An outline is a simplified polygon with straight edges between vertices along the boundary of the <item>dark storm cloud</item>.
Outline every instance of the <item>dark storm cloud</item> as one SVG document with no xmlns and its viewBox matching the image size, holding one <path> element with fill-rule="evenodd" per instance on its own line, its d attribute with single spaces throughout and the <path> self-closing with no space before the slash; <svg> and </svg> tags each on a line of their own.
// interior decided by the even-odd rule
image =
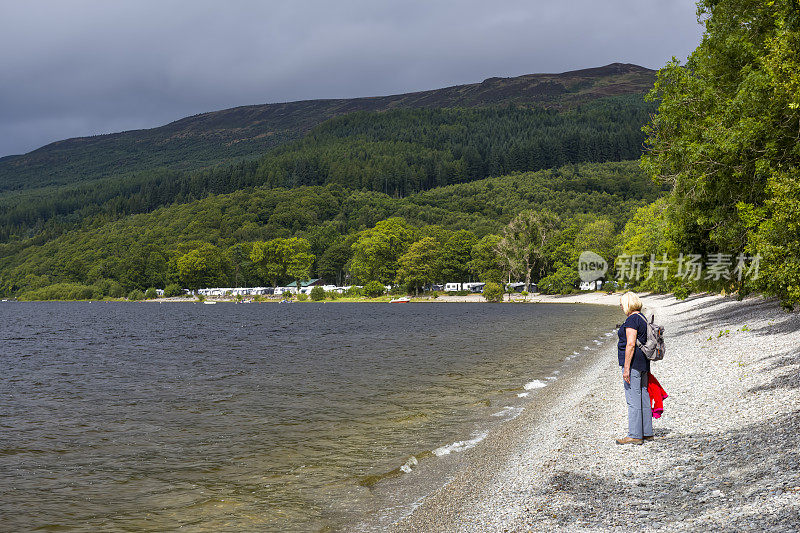
<svg viewBox="0 0 800 533">
<path fill-rule="evenodd" d="M 4 0 L 0 12 L 0 155 L 25 152 L 56 139 L 154 126 L 191 114 L 239 105 L 316 98 L 348 97 L 397 93 L 478 81 L 491 76 L 511 76 L 536 72 L 558 72 L 621 61 L 657 68 L 674 55 L 684 59 L 700 40 L 692 0 L 605 0 L 536 1 L 528 0 L 391 1 L 370 0 L 248 1 L 212 2 L 206 1 Z"/>
</svg>

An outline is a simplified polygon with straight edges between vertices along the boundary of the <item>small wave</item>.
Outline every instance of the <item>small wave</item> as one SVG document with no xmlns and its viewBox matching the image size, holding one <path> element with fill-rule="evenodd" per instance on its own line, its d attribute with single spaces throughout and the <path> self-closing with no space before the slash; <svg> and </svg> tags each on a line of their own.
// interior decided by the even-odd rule
<svg viewBox="0 0 800 533">
<path fill-rule="evenodd" d="M 592 350 L 592 348 L 591 348 L 587 345 L 586 347 L 585 345 L 583 349 L 586 350 Z"/>
<path fill-rule="evenodd" d="M 434 449 L 433 454 L 439 457 L 450 454 L 454 452 L 462 452 L 475 446 L 483 440 L 484 440 L 488 433 L 482 433 L 475 435 L 472 439 L 461 441 L 459 441 Z"/>
<path fill-rule="evenodd" d="M 517 393 L 517 397 L 522 398 L 526 397 L 531 393 L 527 392 Z"/>
<path fill-rule="evenodd" d="M 606 333 L 605 334 L 606 337 L 611 337 L 613 334 L 613 332 L 608 332 Z"/>
<path fill-rule="evenodd" d="M 596 340 L 592 341 L 597 345 L 602 345 L 602 341 L 594 339 Z"/>
<path fill-rule="evenodd" d="M 576 356 L 580 355 L 580 353 L 576 351 L 573 351 L 573 354 L 571 355 Z"/>
<path fill-rule="evenodd" d="M 541 380 L 536 379 L 524 385 L 524 389 L 530 391 L 528 390 L 532 390 L 545 387 L 547 383 Z"/>
<path fill-rule="evenodd" d="M 409 457 L 404 464 L 390 471 L 382 473 L 363 476 L 358 479 L 358 484 L 365 487 L 371 487 L 386 479 L 397 477 L 411 472 L 412 469 L 420 463 L 418 462 L 426 459 L 432 455 L 432 452 L 428 451 L 424 451 Z"/>
<path fill-rule="evenodd" d="M 560 374 L 560 371 L 558 370 L 554 370 L 553 373 L 554 376 L 556 376 Z"/>
<path fill-rule="evenodd" d="M 505 406 L 502 411 L 493 414 L 490 416 L 497 417 L 505 417 L 506 421 L 512 420 L 521 414 L 524 409 L 521 407 Z"/>
<path fill-rule="evenodd" d="M 410 473 L 413 467 L 417 466 L 419 464 L 417 458 L 412 455 L 399 469 L 404 473 Z"/>
</svg>

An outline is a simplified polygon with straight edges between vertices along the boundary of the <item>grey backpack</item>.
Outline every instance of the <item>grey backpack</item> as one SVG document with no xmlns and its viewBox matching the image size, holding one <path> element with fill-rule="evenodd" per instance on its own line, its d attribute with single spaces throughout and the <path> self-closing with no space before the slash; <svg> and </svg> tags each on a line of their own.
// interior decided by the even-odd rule
<svg viewBox="0 0 800 533">
<path fill-rule="evenodd" d="M 643 345 L 637 338 L 636 344 L 642 351 L 647 359 L 654 361 L 662 360 L 665 352 L 664 331 L 664 326 L 654 325 L 654 314 L 649 322 L 644 314 L 639 312 L 647 324 L 647 339 Z"/>
</svg>

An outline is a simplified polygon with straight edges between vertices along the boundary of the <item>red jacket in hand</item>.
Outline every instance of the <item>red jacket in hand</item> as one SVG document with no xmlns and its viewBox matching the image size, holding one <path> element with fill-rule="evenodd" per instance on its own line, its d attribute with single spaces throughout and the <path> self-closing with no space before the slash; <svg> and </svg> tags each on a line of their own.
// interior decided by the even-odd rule
<svg viewBox="0 0 800 533">
<path fill-rule="evenodd" d="M 648 391 L 651 401 L 652 414 L 653 418 L 660 418 L 663 412 L 663 400 L 667 398 L 667 394 L 655 377 L 651 373 L 648 377 Z"/>
</svg>

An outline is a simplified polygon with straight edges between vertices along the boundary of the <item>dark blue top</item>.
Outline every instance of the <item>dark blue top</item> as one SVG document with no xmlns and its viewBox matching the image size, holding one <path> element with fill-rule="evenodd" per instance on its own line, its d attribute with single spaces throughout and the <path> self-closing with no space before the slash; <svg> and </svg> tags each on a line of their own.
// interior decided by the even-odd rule
<svg viewBox="0 0 800 533">
<path fill-rule="evenodd" d="M 643 345 L 647 339 L 647 324 L 646 319 L 639 313 L 637 312 L 630 315 L 621 326 L 618 331 L 618 357 L 620 366 L 624 366 L 625 356 L 625 350 L 627 343 L 626 328 L 632 328 L 637 330 L 637 338 Z M 631 367 L 642 372 L 649 372 L 650 368 L 650 362 L 639 347 L 637 346 L 634 351 Z"/>
</svg>

